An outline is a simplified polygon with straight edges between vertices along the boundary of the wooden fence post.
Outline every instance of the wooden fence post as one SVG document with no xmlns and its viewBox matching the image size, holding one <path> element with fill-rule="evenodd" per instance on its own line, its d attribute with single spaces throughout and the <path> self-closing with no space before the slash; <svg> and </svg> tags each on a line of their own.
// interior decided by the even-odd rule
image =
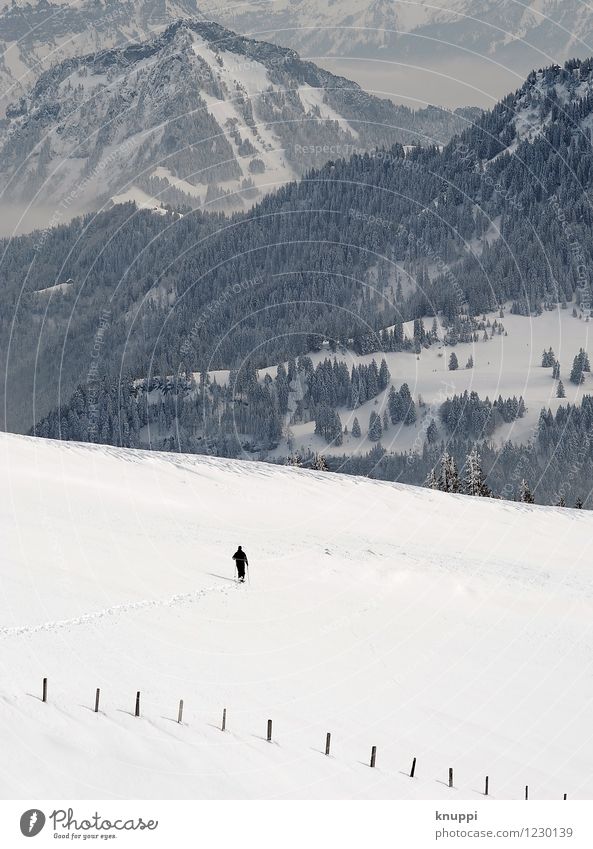
<svg viewBox="0 0 593 849">
<path fill-rule="evenodd" d="M 448 785 L 451 789 L 453 786 L 453 768 L 449 768 L 449 774 Z"/>
<path fill-rule="evenodd" d="M 331 733 L 327 731 L 326 737 L 326 741 L 325 752 L 326 756 L 329 756 L 330 754 L 331 737 Z"/>
<path fill-rule="evenodd" d="M 527 784 L 525 787 L 525 800 L 528 800 L 529 797 L 528 786 Z"/>
<path fill-rule="evenodd" d="M 372 746 L 371 753 L 370 767 L 373 768 L 375 767 L 376 759 L 376 746 Z"/>
<path fill-rule="evenodd" d="M 42 700 L 43 702 L 47 702 L 47 679 L 45 676 L 43 679 L 43 685 Z"/>
<path fill-rule="evenodd" d="M 226 708 L 223 709 L 222 719 L 221 730 L 225 732 L 226 726 Z"/>
<path fill-rule="evenodd" d="M 140 716 L 140 691 L 137 691 L 136 697 L 135 710 L 135 716 L 138 717 Z"/>
<path fill-rule="evenodd" d="M 100 691 L 100 688 L 97 688 L 96 691 L 94 712 L 98 713 L 99 709 Z"/>
<path fill-rule="evenodd" d="M 271 743 L 272 737 L 272 720 L 268 718 L 267 725 L 267 741 Z"/>
<path fill-rule="evenodd" d="M 487 796 L 489 795 L 489 778 L 490 777 L 486 776 L 485 781 L 485 786 L 484 795 Z"/>
<path fill-rule="evenodd" d="M 413 758 L 411 769 L 410 772 L 410 778 L 414 778 L 416 765 L 416 757 Z"/>
<path fill-rule="evenodd" d="M 184 703 L 182 698 L 179 703 L 178 719 L 178 723 L 181 724 L 182 722 L 183 711 L 183 707 Z"/>
</svg>

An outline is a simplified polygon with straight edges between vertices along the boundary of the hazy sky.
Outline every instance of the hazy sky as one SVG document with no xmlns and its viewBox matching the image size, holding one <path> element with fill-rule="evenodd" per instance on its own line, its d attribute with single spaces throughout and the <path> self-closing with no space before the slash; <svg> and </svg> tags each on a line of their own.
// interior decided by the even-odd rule
<svg viewBox="0 0 593 849">
<path fill-rule="evenodd" d="M 357 59 L 312 56 L 308 58 L 332 72 L 351 79 L 376 96 L 389 98 L 395 102 L 418 108 L 431 104 L 453 108 L 469 105 L 491 108 L 505 95 L 521 86 L 529 69 L 520 72 L 484 59 L 452 59 L 429 66 L 424 60 L 420 68 L 387 60 Z"/>
</svg>

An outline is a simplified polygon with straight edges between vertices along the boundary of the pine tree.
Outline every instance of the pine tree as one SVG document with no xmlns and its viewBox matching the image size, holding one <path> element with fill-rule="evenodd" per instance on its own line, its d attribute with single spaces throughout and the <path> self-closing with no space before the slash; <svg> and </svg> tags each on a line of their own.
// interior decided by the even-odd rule
<svg viewBox="0 0 593 849">
<path fill-rule="evenodd" d="M 393 425 L 402 420 L 403 416 L 401 408 L 401 400 L 393 385 L 392 385 L 389 392 L 388 399 L 388 408 L 391 421 Z"/>
<path fill-rule="evenodd" d="M 583 502 L 580 496 L 578 496 L 575 502 L 575 508 L 578 509 L 582 509 L 583 505 Z"/>
<path fill-rule="evenodd" d="M 438 428 L 434 419 L 432 419 L 428 427 L 426 432 L 426 436 L 428 443 L 432 445 L 436 443 L 438 439 Z"/>
<path fill-rule="evenodd" d="M 320 454 L 315 454 L 312 464 L 312 469 L 320 471 L 328 471 L 328 467 L 326 462 L 324 456 Z"/>
<path fill-rule="evenodd" d="M 573 361 L 573 365 L 570 376 L 570 381 L 576 385 L 579 385 L 583 383 L 585 378 L 583 373 L 590 371 L 590 368 L 588 356 L 585 351 L 581 348 Z"/>
<path fill-rule="evenodd" d="M 564 398 L 567 396 L 566 395 L 563 383 L 560 379 L 557 386 L 556 397 L 560 398 Z"/>
<path fill-rule="evenodd" d="M 432 468 L 426 481 L 426 486 L 434 490 L 440 490 L 439 480 L 435 472 L 435 468 Z"/>
<path fill-rule="evenodd" d="M 457 493 L 461 491 L 461 485 L 456 464 L 454 458 L 446 451 L 442 458 L 441 469 L 440 489 L 445 492 L 453 493 Z"/>
<path fill-rule="evenodd" d="M 474 496 L 489 497 L 491 493 L 485 481 L 485 477 L 481 465 L 481 458 L 476 446 L 474 447 L 466 459 L 466 474 L 464 482 L 466 494 Z"/>
<path fill-rule="evenodd" d="M 473 356 L 470 355 L 470 356 L 467 361 L 466 365 L 466 369 L 471 369 L 474 367 L 474 363 Z"/>
<path fill-rule="evenodd" d="M 565 497 L 561 496 L 556 506 L 561 507 L 566 507 L 566 503 L 564 498 Z"/>
<path fill-rule="evenodd" d="M 378 442 L 382 436 L 382 430 L 381 419 L 379 415 L 373 410 L 370 415 L 368 434 L 369 439 L 374 442 Z"/>
<path fill-rule="evenodd" d="M 449 359 L 448 368 L 450 370 L 457 370 L 458 368 L 458 360 L 456 354 L 452 352 Z"/>
<path fill-rule="evenodd" d="M 403 420 L 405 425 L 413 425 L 416 421 L 416 408 L 407 383 L 403 383 L 399 390 L 399 394 L 401 409 L 403 413 Z"/>
<path fill-rule="evenodd" d="M 542 361 L 541 363 L 542 367 L 553 367 L 555 363 L 555 356 L 553 351 L 551 347 L 547 350 L 549 351 L 544 350 L 542 356 Z"/>
<path fill-rule="evenodd" d="M 360 424 L 359 423 L 358 418 L 355 417 L 353 422 L 352 429 L 352 436 L 355 438 L 360 438 L 361 434 Z"/>
<path fill-rule="evenodd" d="M 522 479 L 519 490 L 519 501 L 523 503 L 533 504 L 535 503 L 534 498 L 528 485 L 525 479 Z"/>
<path fill-rule="evenodd" d="M 386 362 L 384 358 L 383 358 L 380 365 L 378 377 L 378 385 L 380 392 L 386 389 L 388 385 L 391 376 Z"/>
</svg>

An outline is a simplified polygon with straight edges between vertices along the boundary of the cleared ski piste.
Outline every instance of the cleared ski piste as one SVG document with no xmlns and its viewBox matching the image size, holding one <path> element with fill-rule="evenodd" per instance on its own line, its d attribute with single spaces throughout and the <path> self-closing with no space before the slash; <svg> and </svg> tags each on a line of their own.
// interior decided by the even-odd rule
<svg viewBox="0 0 593 849">
<path fill-rule="evenodd" d="M 585 511 L 537 507 L 445 494 L 383 482 L 254 463 L 0 436 L 1 497 L 0 616 L 0 793 L 3 798 L 434 798 L 479 800 L 488 774 L 492 798 L 521 799 L 527 783 L 531 799 L 593 798 L 593 515 Z M 231 556 L 240 542 L 250 558 L 251 585 L 235 586 Z M 133 717 L 137 690 L 141 691 L 141 718 Z M 273 742 L 265 742 L 267 719 L 273 719 Z M 331 757 L 324 756 L 326 731 L 332 734 Z M 41 702 L 43 676 L 48 678 L 48 703 Z M 100 713 L 93 712 L 96 687 L 101 687 Z M 184 699 L 183 725 L 176 723 L 179 699 Z M 376 768 L 368 767 L 372 745 L 377 746 Z M 219 731 L 223 708 L 227 709 L 227 732 Z M 417 757 L 416 778 L 407 777 L 413 757 Z M 454 768 L 454 788 L 447 787 L 449 767 Z"/>
</svg>

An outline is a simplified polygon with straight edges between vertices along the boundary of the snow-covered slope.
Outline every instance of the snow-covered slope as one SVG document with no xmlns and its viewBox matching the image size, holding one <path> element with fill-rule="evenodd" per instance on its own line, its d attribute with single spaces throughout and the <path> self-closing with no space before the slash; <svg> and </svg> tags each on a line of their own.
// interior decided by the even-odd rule
<svg viewBox="0 0 593 849">
<path fill-rule="evenodd" d="M 136 452 L 3 435 L 0 439 L 0 527 L 3 541 L 0 562 L 0 731 L 3 751 L 0 790 L 3 797 L 80 798 L 356 797 L 477 799 L 487 773 L 493 798 L 521 798 L 526 783 L 532 798 L 592 798 L 590 721 L 593 594 L 589 551 L 593 517 L 590 513 L 474 499 L 360 479 L 238 461 Z M 251 584 L 235 586 L 229 557 L 240 542 L 250 556 Z M 332 732 L 332 757 L 323 755 L 326 731 Z M 95 687 L 101 687 L 101 713 L 93 713 Z M 48 704 L 40 701 L 42 677 L 48 677 Z M 136 690 L 141 690 L 141 718 L 133 717 Z M 367 766 L 371 745 L 377 745 L 377 768 Z M 266 719 L 273 719 L 273 743 L 265 742 Z M 185 701 L 183 725 L 176 724 L 179 698 Z M 446 788 L 447 768 L 454 767 L 455 788 Z M 227 732 L 218 730 L 223 707 L 227 707 Z M 407 777 L 412 757 L 417 757 L 416 779 Z"/>
<path fill-rule="evenodd" d="M 593 324 L 584 318 L 573 317 L 571 309 L 559 309 L 536 316 L 528 317 L 506 313 L 501 320 L 498 312 L 486 315 L 488 322 L 501 321 L 507 334 L 499 335 L 490 328 L 486 342 L 480 332 L 478 342 L 460 342 L 453 347 L 438 343 L 422 349 L 419 355 L 411 351 L 383 352 L 360 355 L 351 350 L 332 354 L 327 347 L 310 355 L 314 365 L 326 359 L 346 362 L 349 370 L 359 365 L 386 360 L 392 378 L 388 387 L 376 397 L 353 409 L 342 407 L 338 410 L 342 423 L 348 430 L 340 446 L 328 445 L 323 437 L 315 434 L 315 420 L 290 425 L 290 446 L 286 437 L 272 453 L 273 457 L 285 457 L 298 450 L 305 456 L 309 451 L 340 455 L 365 454 L 375 445 L 368 437 L 368 426 L 371 413 L 383 414 L 388 408 L 388 396 L 392 384 L 397 389 L 406 382 L 417 406 L 418 419 L 414 425 L 399 423 L 383 433 L 381 444 L 388 452 L 422 451 L 430 421 L 435 421 L 441 440 L 451 438 L 440 418 L 440 409 L 445 399 L 468 392 L 476 392 L 480 398 L 495 401 L 499 396 L 523 398 L 527 409 L 523 417 L 499 426 L 489 438 L 498 446 L 509 440 L 516 444 L 526 444 L 536 436 L 541 409 L 556 411 L 560 405 L 580 404 L 583 396 L 592 394 L 593 376 L 586 374 L 583 385 L 577 386 L 568 381 L 573 360 L 580 348 L 593 354 Z M 551 347 L 561 366 L 561 374 L 566 398 L 557 398 L 558 383 L 552 377 L 552 370 L 541 366 L 542 352 Z M 229 370 L 211 371 L 211 378 L 222 384 L 228 383 Z M 260 379 L 277 374 L 275 365 L 259 370 Z M 351 431 L 355 417 L 362 428 L 362 438 L 353 437 Z M 452 351 L 457 357 L 460 369 L 452 371 L 447 368 Z M 407 338 L 413 338 L 413 321 L 404 326 Z M 424 318 L 425 331 L 430 332 L 433 318 Z M 474 367 L 465 368 L 470 356 Z M 441 340 L 444 331 L 438 321 Z"/>
</svg>

